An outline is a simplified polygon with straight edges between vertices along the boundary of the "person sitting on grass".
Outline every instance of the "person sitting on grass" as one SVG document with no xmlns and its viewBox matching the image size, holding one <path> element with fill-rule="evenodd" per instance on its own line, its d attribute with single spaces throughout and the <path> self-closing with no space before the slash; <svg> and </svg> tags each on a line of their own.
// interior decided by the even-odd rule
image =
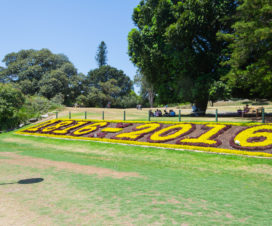
<svg viewBox="0 0 272 226">
<path fill-rule="evenodd" d="M 248 113 L 250 109 L 248 104 L 246 104 L 246 106 L 244 108 L 244 113 Z"/>
<path fill-rule="evenodd" d="M 150 117 L 154 117 L 154 112 L 153 114 L 152 110 L 149 110 L 149 115 Z"/>
<path fill-rule="evenodd" d="M 170 117 L 175 117 L 176 113 L 175 115 L 175 112 L 171 109 L 169 113 L 170 115 Z"/>
<path fill-rule="evenodd" d="M 168 117 L 169 115 L 169 114 L 165 109 L 164 112 L 163 116 Z"/>
<path fill-rule="evenodd" d="M 194 116 L 198 116 L 198 112 L 197 114 L 198 110 L 198 109 L 195 105 L 194 103 L 192 106 L 192 112 Z"/>
<path fill-rule="evenodd" d="M 162 111 L 160 110 L 158 110 L 158 116 L 161 117 L 162 117 Z"/>
<path fill-rule="evenodd" d="M 192 106 L 192 112 L 194 113 L 198 111 L 197 107 L 196 107 L 194 103 Z"/>
</svg>

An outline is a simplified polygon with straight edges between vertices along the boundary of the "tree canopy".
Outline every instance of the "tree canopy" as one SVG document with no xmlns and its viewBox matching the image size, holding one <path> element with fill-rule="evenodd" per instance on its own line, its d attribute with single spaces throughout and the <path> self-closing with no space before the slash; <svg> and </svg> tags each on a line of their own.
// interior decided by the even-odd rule
<svg viewBox="0 0 272 226">
<path fill-rule="evenodd" d="M 56 95 L 62 93 L 66 104 L 71 104 L 80 91 L 82 80 L 82 75 L 78 75 L 77 71 L 73 64 L 69 61 L 68 57 L 62 54 L 53 54 L 48 49 L 36 50 L 31 49 L 29 50 L 22 50 L 16 53 L 11 53 L 6 55 L 3 60 L 6 66 L 6 68 L 0 70 L 0 80 L 1 80 L 7 83 L 12 83 L 20 89 L 25 94 L 32 95 L 39 94 L 51 99 Z"/>
<path fill-rule="evenodd" d="M 117 95 L 118 96 L 123 96 L 129 94 L 132 88 L 132 82 L 131 80 L 123 71 L 107 65 L 108 66 L 102 66 L 99 68 L 90 71 L 87 76 L 86 84 L 90 87 L 101 88 L 100 82 L 104 83 L 107 82 L 112 79 L 116 80 L 116 84 L 119 88 L 120 90 Z"/>
<path fill-rule="evenodd" d="M 230 34 L 220 33 L 218 35 L 227 41 L 232 42 L 229 46 L 230 53 L 224 62 L 225 65 L 229 65 L 231 69 L 226 77 L 229 83 L 233 88 L 235 96 L 246 97 L 253 97 L 272 98 L 272 21 L 272 0 L 246 0 L 241 2 L 242 4 L 237 8 L 237 12 L 235 16 L 235 22 L 233 25 L 234 32 Z"/>
<path fill-rule="evenodd" d="M 140 71 L 154 87 L 160 101 L 164 103 L 187 101 L 196 103 L 198 109 L 205 111 L 207 106 L 210 85 L 220 77 L 222 52 L 226 47 L 226 41 L 218 40 L 216 35 L 219 31 L 227 33 L 231 32 L 231 21 L 223 18 L 230 17 L 234 14 L 236 6 L 235 1 L 229 0 L 187 0 L 183 1 L 171 0 L 144 0 L 134 9 L 133 20 L 137 28 L 131 30 L 128 36 L 129 50 L 129 56 L 133 63 L 138 67 Z"/>
</svg>

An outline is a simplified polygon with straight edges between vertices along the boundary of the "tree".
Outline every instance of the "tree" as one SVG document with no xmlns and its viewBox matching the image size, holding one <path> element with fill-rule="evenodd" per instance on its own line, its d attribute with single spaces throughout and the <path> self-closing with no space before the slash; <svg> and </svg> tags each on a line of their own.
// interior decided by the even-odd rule
<svg viewBox="0 0 272 226">
<path fill-rule="evenodd" d="M 226 84 L 221 81 L 215 81 L 211 86 L 211 88 L 209 90 L 209 99 L 211 102 L 213 107 L 213 103 L 216 101 L 221 100 L 226 100 L 230 99 L 231 95 L 231 88 Z"/>
<path fill-rule="evenodd" d="M 23 106 L 25 99 L 22 93 L 19 89 L 14 88 L 12 85 L 8 84 L 4 84 L 0 83 L 0 129 L 10 129 L 19 124 L 20 120 L 18 117 L 18 113 L 21 107 Z"/>
<path fill-rule="evenodd" d="M 25 94 L 30 95 L 41 94 L 48 98 L 51 98 L 60 93 L 64 96 L 64 103 L 70 105 L 75 101 L 77 95 L 80 95 L 80 89 L 82 85 L 83 76 L 78 74 L 76 69 L 73 64 L 69 61 L 68 57 L 62 54 L 53 54 L 48 49 L 36 50 L 29 49 L 31 50 L 22 50 L 16 53 L 10 53 L 5 56 L 3 61 L 6 65 L 6 68 L 0 70 L 0 81 L 13 84 L 20 89 Z"/>
<path fill-rule="evenodd" d="M 2 73 L 1 73 L 4 69 L 5 68 L 0 66 L 0 82 L 3 83 L 5 82 L 5 79 L 3 77 Z"/>
<path fill-rule="evenodd" d="M 99 67 L 106 65 L 107 59 L 107 47 L 104 41 L 102 41 L 99 46 L 97 51 L 96 56 L 95 58 L 98 64 L 98 68 Z"/>
<path fill-rule="evenodd" d="M 130 93 L 130 94 L 127 95 L 122 97 L 119 97 L 116 102 L 117 102 L 117 107 L 128 108 L 133 108 L 131 107 L 135 108 L 136 105 L 140 103 L 141 103 L 141 99 L 132 89 Z"/>
<path fill-rule="evenodd" d="M 147 99 L 151 108 L 153 108 L 154 99 L 155 97 L 154 86 L 150 83 L 147 80 L 145 76 L 144 76 L 138 71 L 134 78 L 134 83 L 138 86 L 140 86 L 140 94 L 143 100 L 146 99 Z"/>
<path fill-rule="evenodd" d="M 218 80 L 220 76 L 220 63 L 223 51 L 228 43 L 217 39 L 216 35 L 219 30 L 228 34 L 231 30 L 231 21 L 223 19 L 234 14 L 236 6 L 235 1 L 229 0 L 187 0 L 183 1 L 171 0 L 146 0 L 141 2 L 134 10 L 133 19 L 137 29 L 132 29 L 128 36 L 129 48 L 129 56 L 132 61 L 146 78 L 148 82 L 154 85 L 154 90 L 158 94 L 157 98 L 162 103 L 166 103 L 186 101 L 194 102 L 199 110 L 205 112 L 207 106 L 209 95 L 209 87 L 214 80 Z"/>
<path fill-rule="evenodd" d="M 116 97 L 121 96 L 123 96 L 129 94 L 132 88 L 132 82 L 130 79 L 123 71 L 107 65 L 108 66 L 102 66 L 99 68 L 90 71 L 87 76 L 86 81 L 86 85 L 89 87 L 94 87 L 100 89 L 101 89 L 101 87 L 100 82 L 104 83 L 112 79 L 116 80 L 116 84 L 120 89 L 120 90 L 116 95 Z"/>
<path fill-rule="evenodd" d="M 218 36 L 231 43 L 229 46 L 230 54 L 222 64 L 232 67 L 226 78 L 230 85 L 235 90 L 234 95 L 240 97 L 251 97 L 272 98 L 272 31 L 271 27 L 272 15 L 272 4 L 271 0 L 246 0 L 241 2 L 242 3 L 237 9 L 237 14 L 234 16 L 236 21 L 233 26 L 234 32 L 230 34 L 219 33 Z"/>
</svg>

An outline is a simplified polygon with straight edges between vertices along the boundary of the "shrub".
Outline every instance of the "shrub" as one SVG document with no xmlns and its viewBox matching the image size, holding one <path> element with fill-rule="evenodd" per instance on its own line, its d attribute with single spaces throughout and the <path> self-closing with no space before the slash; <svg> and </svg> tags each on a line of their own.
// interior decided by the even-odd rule
<svg viewBox="0 0 272 226">
<path fill-rule="evenodd" d="M 0 130 L 13 128 L 19 125 L 19 124 L 25 116 L 20 110 L 23 105 L 25 101 L 25 100 L 24 96 L 20 90 L 13 87 L 12 85 L 8 84 L 1 84 L 0 82 Z"/>
</svg>

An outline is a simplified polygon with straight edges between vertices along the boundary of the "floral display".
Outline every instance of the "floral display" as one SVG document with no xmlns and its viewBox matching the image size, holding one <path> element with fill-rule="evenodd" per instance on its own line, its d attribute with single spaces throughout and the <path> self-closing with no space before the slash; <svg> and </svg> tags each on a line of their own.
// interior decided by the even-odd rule
<svg viewBox="0 0 272 226">
<path fill-rule="evenodd" d="M 113 138 L 117 139 L 132 140 L 137 140 L 147 134 L 155 131 L 160 128 L 161 128 L 161 125 L 158 123 L 149 123 L 145 124 L 138 126 L 137 127 L 132 129 L 133 131 L 125 133 L 123 133 L 119 134 L 114 137 L 111 138 L 115 139 Z"/>
<path fill-rule="evenodd" d="M 165 122 L 121 121 L 88 120 L 54 119 L 26 128 L 19 130 L 17 134 L 42 136 L 51 137 L 100 141 L 137 145 L 149 146 L 165 148 L 170 148 L 182 150 L 193 150 L 222 153 L 249 155 L 267 157 L 272 157 L 272 124 L 257 124 L 221 123 L 209 123 L 201 122 L 187 123 Z"/>
<path fill-rule="evenodd" d="M 85 135 L 98 130 L 100 128 L 104 127 L 108 125 L 108 122 L 97 122 L 99 123 L 94 123 L 83 127 L 79 129 L 77 129 L 74 131 L 73 131 L 71 135 L 80 136 Z"/>
<path fill-rule="evenodd" d="M 164 142 L 176 139 L 177 138 L 184 136 L 191 133 L 195 128 L 195 125 L 191 124 L 187 124 L 183 123 L 185 124 L 179 124 L 167 127 L 156 132 L 151 135 L 150 136 L 148 140 L 150 141 L 148 142 Z"/>
<path fill-rule="evenodd" d="M 177 144 L 183 144 L 201 146 L 216 147 L 220 145 L 222 142 L 215 137 L 217 137 L 232 126 L 228 125 L 216 124 L 206 124 L 208 125 L 204 125 L 201 129 L 203 130 L 207 130 L 199 136 L 194 138 L 185 138 L 177 142 Z"/>
<path fill-rule="evenodd" d="M 257 126 L 244 129 L 238 132 L 235 137 L 232 138 L 230 142 L 231 146 L 238 149 L 253 150 L 262 150 L 271 149 L 272 147 L 272 125 L 260 125 L 262 126 Z"/>
</svg>

